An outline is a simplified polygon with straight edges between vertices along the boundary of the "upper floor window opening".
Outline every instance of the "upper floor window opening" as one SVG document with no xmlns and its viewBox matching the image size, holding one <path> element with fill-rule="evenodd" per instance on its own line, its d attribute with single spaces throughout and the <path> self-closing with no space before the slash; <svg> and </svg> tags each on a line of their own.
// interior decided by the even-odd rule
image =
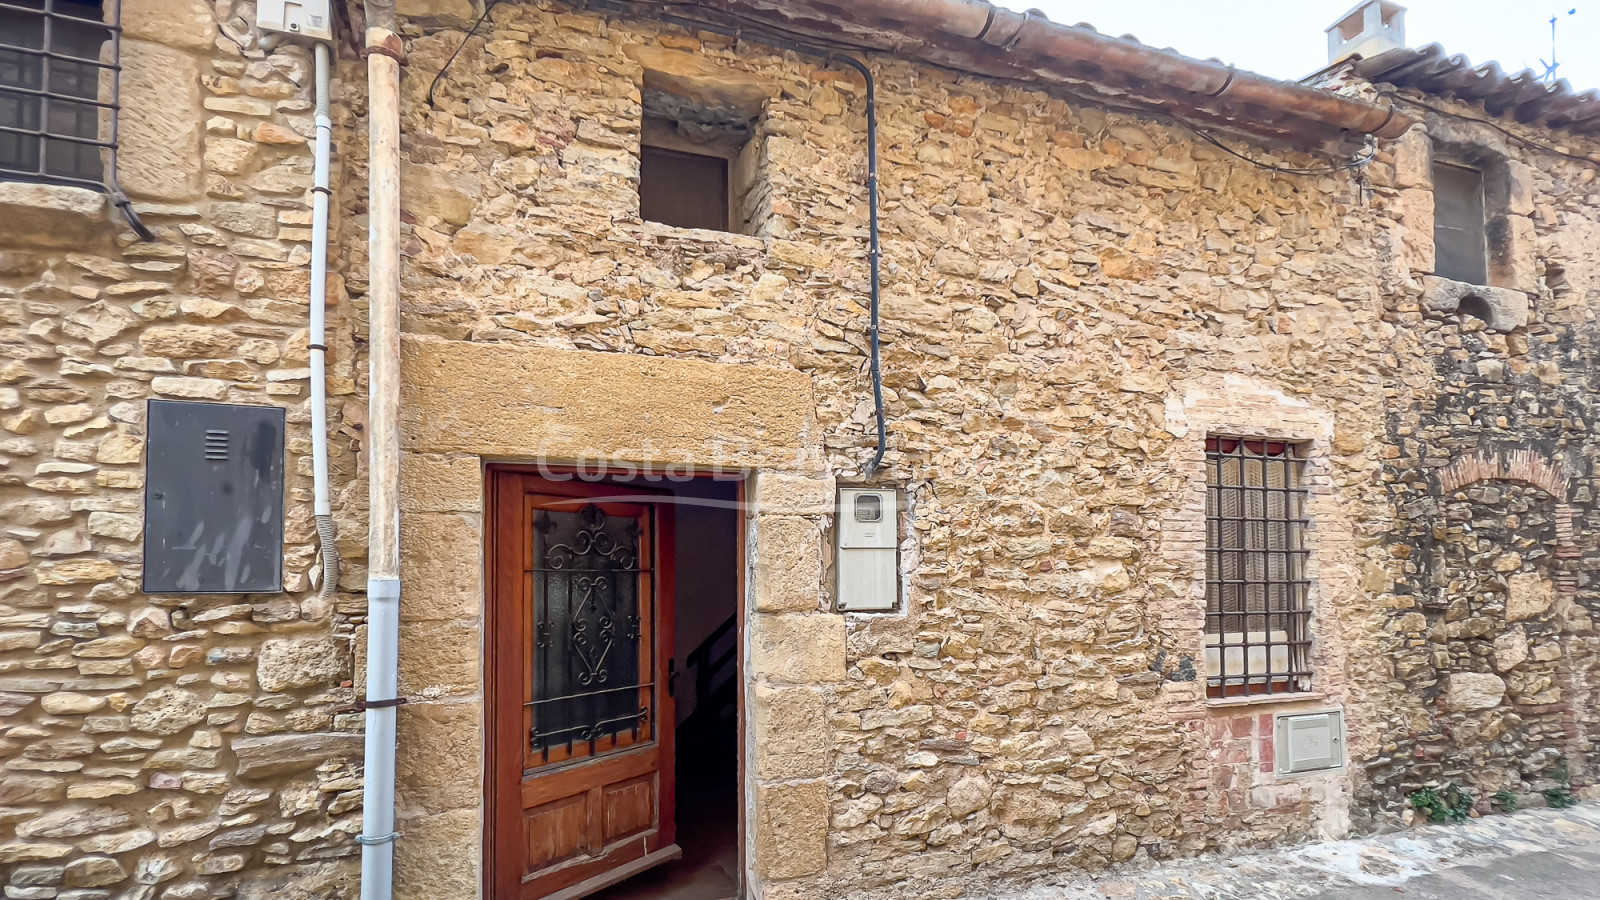
<svg viewBox="0 0 1600 900">
<path fill-rule="evenodd" d="M 1485 176 L 1481 169 L 1435 161 L 1432 168 L 1434 187 L 1434 213 L 1435 275 L 1455 281 L 1479 285 L 1488 284 L 1488 250 L 1486 237 Z"/>
<path fill-rule="evenodd" d="M 1304 480 L 1304 446 L 1277 440 L 1212 437 L 1206 443 L 1206 671 L 1208 695 L 1214 698 L 1299 692 L 1311 690 L 1311 646 L 1307 534 L 1310 524 Z"/>
<path fill-rule="evenodd" d="M 641 218 L 667 225 L 757 235 L 770 217 L 770 192 L 762 171 L 761 142 L 758 138 L 761 106 L 729 101 L 694 85 L 657 77 L 647 70 L 642 94 L 643 116 L 641 127 L 639 190 Z"/>
<path fill-rule="evenodd" d="M 107 162 L 114 146 L 119 27 L 100 0 L 3 0 L 0 4 L 0 180 L 43 182 L 103 189 Z"/>
</svg>

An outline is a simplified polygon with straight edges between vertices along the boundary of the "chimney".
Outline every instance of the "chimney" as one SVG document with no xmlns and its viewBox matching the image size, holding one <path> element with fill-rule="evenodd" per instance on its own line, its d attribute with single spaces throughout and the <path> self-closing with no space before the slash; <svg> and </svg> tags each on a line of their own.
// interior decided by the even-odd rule
<svg viewBox="0 0 1600 900">
<path fill-rule="evenodd" d="M 1388 50 L 1405 47 L 1404 26 L 1405 7 L 1389 0 L 1367 0 L 1346 13 L 1326 30 L 1328 38 L 1328 61 L 1330 65 L 1353 56 L 1371 58 Z"/>
</svg>

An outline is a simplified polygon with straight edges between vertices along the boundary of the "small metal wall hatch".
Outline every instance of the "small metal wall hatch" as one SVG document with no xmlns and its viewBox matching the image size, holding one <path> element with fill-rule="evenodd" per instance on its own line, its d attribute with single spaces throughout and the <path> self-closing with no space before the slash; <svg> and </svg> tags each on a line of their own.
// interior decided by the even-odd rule
<svg viewBox="0 0 1600 900">
<path fill-rule="evenodd" d="M 146 593 L 276 593 L 282 589 L 285 467 L 285 412 L 284 408 L 151 399 L 148 404 L 143 589 Z"/>
<path fill-rule="evenodd" d="M 892 611 L 896 606 L 899 592 L 898 563 L 899 501 L 896 489 L 841 488 L 839 492 L 836 523 L 837 539 L 837 608 L 841 611 Z"/>
<path fill-rule="evenodd" d="M 1340 768 L 1344 765 L 1344 738 L 1341 710 L 1328 710 L 1313 713 L 1280 715 L 1276 719 L 1276 746 L 1277 770 L 1279 775 L 1294 775 Z"/>
</svg>

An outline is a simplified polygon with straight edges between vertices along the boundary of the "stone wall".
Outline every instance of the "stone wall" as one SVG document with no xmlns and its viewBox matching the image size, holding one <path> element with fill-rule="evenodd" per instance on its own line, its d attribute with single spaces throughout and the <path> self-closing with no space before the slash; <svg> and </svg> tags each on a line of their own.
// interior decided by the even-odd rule
<svg viewBox="0 0 1600 900">
<path fill-rule="evenodd" d="M 359 598 L 321 599 L 311 507 L 307 332 L 312 113 L 310 51 L 269 42 L 244 25 L 251 7 L 197 0 L 127 0 L 123 5 L 121 182 L 157 240 L 142 244 L 97 193 L 66 188 L 0 185 L 9 202 L 0 250 L 0 762 L 0 879 L 8 897 L 252 898 L 298 885 L 302 896 L 342 896 L 354 890 L 351 860 L 360 823 L 359 717 L 350 713 L 350 636 L 362 610 Z M 273 596 L 149 596 L 140 592 L 146 401 L 151 397 L 279 405 L 289 412 L 284 593 Z M 360 416 L 352 310 L 337 275 L 331 286 L 329 382 L 335 416 L 332 461 L 343 533 L 357 541 L 345 583 L 361 585 L 359 506 L 364 490 L 353 488 Z"/>
<path fill-rule="evenodd" d="M 1379 639 L 1386 613 L 1381 603 L 1390 499 L 1377 490 L 1389 392 L 1402 372 L 1388 300 L 1409 288 L 1387 239 L 1399 233 L 1393 157 L 1357 177 L 1296 178 L 1242 165 L 1179 128 L 956 74 L 878 57 L 884 232 L 884 365 L 892 436 L 884 479 L 904 488 L 911 516 L 902 546 L 906 602 L 896 614 L 842 616 L 831 611 L 827 518 L 816 514 L 833 484 L 857 480 L 873 445 L 866 354 L 864 88 L 857 75 L 751 44 L 537 4 L 499 4 L 427 100 L 428 78 L 408 79 L 403 123 L 408 231 L 403 317 L 416 355 L 466 342 L 520 372 L 531 348 L 591 355 L 661 356 L 719 364 L 733 384 L 750 366 L 798 371 L 811 382 L 817 405 L 791 463 L 762 463 L 756 476 L 750 628 L 750 869 L 767 897 L 956 896 L 1140 858 L 1346 832 L 1352 791 L 1349 771 L 1284 782 L 1260 754 L 1260 717 L 1284 709 L 1347 707 L 1354 759 L 1380 753 L 1378 716 L 1359 691 L 1384 678 L 1383 661 L 1349 649 Z M 1201 651 L 1195 478 L 1209 427 L 1290 435 L 1313 445 L 1318 517 L 1318 690 L 1295 706 L 1208 706 L 1193 670 Z M 640 222 L 636 182 L 644 91 L 676 77 L 706 93 L 764 97 L 757 133 L 771 207 L 755 238 Z M 429 841 L 398 846 L 401 895 L 415 898 L 469 889 L 478 875 L 477 810 L 413 804 Z M 555 440 L 514 423 L 494 427 L 489 454 L 684 461 L 679 447 L 639 442 L 655 429 L 554 428 Z M 458 23 L 420 18 L 407 25 L 412 71 L 436 72 L 464 39 Z M 572 421 L 547 386 L 510 379 L 487 388 L 497 405 L 543 421 Z M 768 486 L 787 465 L 806 487 L 768 508 Z M 435 404 L 410 407 L 418 422 L 461 414 L 447 389 Z M 1316 167 L 1325 157 L 1250 146 L 1259 158 Z M 470 684 L 436 691 L 440 703 L 474 703 Z M 692 444 L 692 462 L 724 463 L 713 446 Z M 482 784 L 478 760 L 460 754 L 469 784 Z M 462 386 L 470 408 L 486 388 Z"/>
<path fill-rule="evenodd" d="M 1600 287 L 1594 166 L 1534 149 L 1482 125 L 1434 113 L 1399 146 L 1402 195 L 1427 196 L 1429 151 L 1477 154 L 1489 177 L 1490 216 L 1505 224 L 1490 229 L 1493 287 L 1458 285 L 1425 275 L 1431 235 L 1411 233 L 1402 261 L 1419 275 L 1420 289 L 1395 298 L 1393 318 L 1404 327 L 1407 376 L 1395 385 L 1382 483 L 1395 504 L 1395 523 L 1383 540 L 1391 557 L 1387 653 L 1394 661 L 1381 752 L 1366 762 L 1362 804 L 1368 816 L 1403 815 L 1404 799 L 1418 788 L 1452 782 L 1472 790 L 1484 812 L 1498 790 L 1537 804 L 1565 770 L 1580 784 L 1591 783 L 1600 761 L 1594 689 L 1600 658 L 1592 623 L 1600 588 L 1595 582 L 1597 437 L 1595 316 Z M 1549 143 L 1552 135 L 1516 128 L 1524 140 Z M 1481 117 L 1481 110 L 1446 105 L 1452 112 Z"/>
</svg>

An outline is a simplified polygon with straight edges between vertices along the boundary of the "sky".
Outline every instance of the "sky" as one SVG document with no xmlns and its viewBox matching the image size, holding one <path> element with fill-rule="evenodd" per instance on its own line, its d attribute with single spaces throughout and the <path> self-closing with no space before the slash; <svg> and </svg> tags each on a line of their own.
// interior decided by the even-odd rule
<svg viewBox="0 0 1600 900">
<path fill-rule="evenodd" d="M 1325 30 L 1357 0 L 994 0 L 1000 5 L 1019 10 L 1038 8 L 1054 21 L 1067 24 L 1086 22 L 1105 34 L 1132 34 L 1148 45 L 1173 48 L 1188 56 L 1219 59 L 1272 77 L 1299 79 L 1327 63 Z M 1412 0 L 1406 5 L 1406 42 L 1414 48 L 1437 42 L 1452 53 L 1465 54 L 1475 65 L 1494 60 L 1510 73 L 1529 67 L 1542 73 L 1541 59 L 1551 58 L 1551 15 L 1558 15 L 1556 50 L 1560 76 L 1567 78 L 1575 90 L 1600 87 L 1600 1 L 1563 0 Z"/>
</svg>

